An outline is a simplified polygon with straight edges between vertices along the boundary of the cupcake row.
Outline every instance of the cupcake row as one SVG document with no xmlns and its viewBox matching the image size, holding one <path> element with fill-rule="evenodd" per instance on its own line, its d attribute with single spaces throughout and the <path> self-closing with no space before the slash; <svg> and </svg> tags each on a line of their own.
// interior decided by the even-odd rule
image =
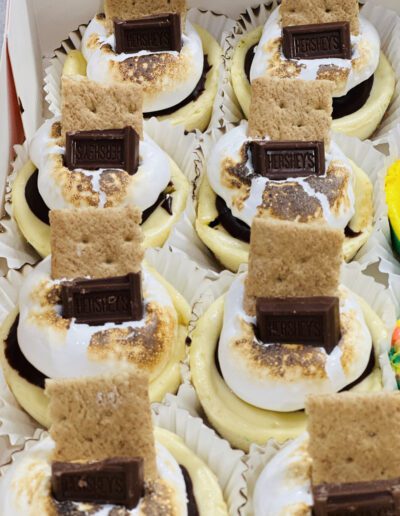
<svg viewBox="0 0 400 516">
<path fill-rule="evenodd" d="M 349 2 L 344 6 L 326 7 L 324 0 L 313 2 L 313 11 L 307 3 L 278 2 L 273 0 L 254 8 L 250 8 L 236 21 L 194 9 L 188 11 L 181 51 L 182 55 L 190 51 L 183 44 L 197 32 L 201 40 L 198 51 L 197 72 L 189 66 L 192 84 L 180 96 L 181 85 L 174 74 L 173 85 L 168 86 L 166 78 L 163 87 L 167 92 L 172 87 L 175 93 L 166 98 L 157 90 L 156 79 L 150 75 L 143 77 L 140 71 L 141 64 L 147 67 L 146 56 L 133 47 L 121 53 L 104 20 L 113 13 L 98 14 L 88 25 L 82 25 L 63 42 L 46 70 L 45 82 L 46 98 L 52 113 L 60 114 L 60 83 L 63 74 L 82 74 L 96 81 L 109 84 L 128 80 L 143 85 L 146 93 L 144 111 L 146 118 L 154 116 L 162 120 L 169 119 L 172 124 L 183 124 L 188 131 L 195 129 L 203 131 L 210 126 L 223 126 L 249 118 L 252 80 L 263 76 L 307 80 L 328 80 L 333 82 L 333 130 L 353 137 L 381 139 L 398 121 L 398 95 L 397 80 L 400 64 L 396 43 L 398 38 L 399 20 L 395 12 L 380 5 Z M 309 27 L 311 36 L 319 34 L 320 42 L 304 43 L 298 54 L 291 54 L 286 50 L 291 34 L 285 34 L 291 26 Z M 345 32 L 329 23 L 346 23 Z M 326 37 L 321 31 L 315 24 L 325 25 Z M 152 111 L 153 101 L 162 111 Z M 124 67 L 130 67 L 131 73 L 124 75 Z M 184 84 L 189 79 L 182 74 L 180 78 Z M 167 68 L 159 73 L 169 74 Z M 119 17 L 123 19 L 126 13 L 121 12 Z M 199 75 L 203 63 L 203 76 Z"/>
<path fill-rule="evenodd" d="M 97 66 L 91 66 L 88 52 L 83 52 L 88 61 L 70 48 L 62 67 L 58 66 L 59 78 L 52 81 L 52 91 L 57 90 L 59 103 L 55 117 L 46 121 L 30 142 L 29 159 L 15 177 L 10 180 L 12 216 L 25 238 L 43 258 L 49 254 L 49 211 L 53 209 L 135 205 L 141 209 L 146 248 L 168 244 L 187 250 L 198 237 L 203 242 L 202 253 L 211 252 L 216 259 L 214 266 L 237 271 L 241 263 L 247 263 L 251 223 L 259 211 L 278 219 L 307 221 L 320 220 L 345 231 L 344 255 L 347 262 L 356 257 L 366 263 L 372 259 L 365 245 L 384 214 L 381 200 L 384 169 L 381 156 L 373 152 L 370 144 L 349 140 L 335 132 L 335 106 L 338 102 L 337 89 L 340 77 L 350 83 L 373 71 L 379 60 L 379 36 L 372 23 L 361 16 L 357 2 L 349 2 L 345 10 L 322 12 L 314 20 L 335 31 L 328 22 L 346 16 L 347 36 L 338 31 L 329 40 L 322 34 L 320 44 L 347 37 L 348 49 L 357 56 L 361 49 L 364 57 L 361 61 L 311 55 L 295 60 L 287 59 L 279 46 L 275 51 L 283 60 L 274 67 L 274 57 L 257 57 L 253 50 L 247 52 L 247 64 L 254 53 L 253 67 L 263 58 L 272 67 L 263 74 L 259 71 L 248 85 L 248 108 L 243 110 L 250 121 L 243 120 L 238 127 L 229 128 L 230 118 L 222 108 L 224 127 L 183 139 L 182 126 L 173 129 L 154 121 L 143 123 L 148 114 L 149 97 L 155 101 L 171 88 L 176 93 L 175 74 L 162 62 L 165 57 L 173 69 L 186 56 L 190 70 L 196 60 L 189 44 L 186 50 L 183 43 L 192 39 L 183 32 L 180 51 L 156 51 L 122 52 L 121 34 L 146 37 L 156 46 L 156 27 L 172 37 L 174 31 L 191 26 L 184 1 L 166 19 L 150 6 L 146 11 L 133 11 L 130 16 L 145 19 L 144 27 L 124 20 L 126 5 L 105 6 L 105 14 L 97 15 L 83 33 L 82 50 L 93 46 L 93 56 L 106 63 L 107 80 L 96 75 Z M 125 163 L 91 159 L 72 162 L 70 147 L 75 143 L 64 138 L 67 132 L 123 129 L 128 123 L 142 139 L 132 145 L 137 149 L 134 163 L 128 169 Z M 254 153 L 279 151 L 258 148 L 258 141 L 272 139 L 281 145 L 291 140 L 324 142 L 324 146 L 310 151 L 317 153 L 305 167 L 301 160 L 287 166 L 283 174 L 261 169 Z M 270 12 L 269 20 L 278 19 L 277 25 L 288 24 L 288 29 L 299 22 L 290 18 L 291 4 L 284 2 L 281 6 L 270 5 L 260 10 L 257 23 L 261 22 L 261 12 Z M 371 122 L 371 114 L 384 113 L 396 87 L 393 69 L 385 74 L 389 95 L 378 96 L 386 106 L 383 110 L 374 105 L 366 118 Z M 235 59 L 225 59 L 225 65 L 231 72 L 233 90 L 240 74 L 234 67 Z M 190 166 L 190 150 L 197 154 L 196 136 L 200 146 L 200 162 Z M 272 41 L 283 43 L 290 34 L 258 44 L 258 53 Z M 221 34 L 227 23 L 223 16 L 213 28 Z M 297 63 L 298 75 L 284 72 L 293 62 Z M 155 66 L 161 66 L 145 76 L 139 69 Z M 316 35 L 315 23 L 304 37 L 312 39 Z M 310 65 L 320 71 L 312 77 L 306 71 Z M 263 35 L 274 31 L 267 20 Z M 219 74 L 220 70 L 217 64 L 208 71 Z M 131 70 L 124 75 L 119 68 L 123 65 Z M 357 97 L 354 85 L 349 96 Z M 238 42 L 235 53 L 244 45 Z M 116 54 L 117 39 L 121 53 Z M 171 125 L 177 122 L 165 116 Z M 149 140 L 152 132 L 156 143 Z"/>
</svg>

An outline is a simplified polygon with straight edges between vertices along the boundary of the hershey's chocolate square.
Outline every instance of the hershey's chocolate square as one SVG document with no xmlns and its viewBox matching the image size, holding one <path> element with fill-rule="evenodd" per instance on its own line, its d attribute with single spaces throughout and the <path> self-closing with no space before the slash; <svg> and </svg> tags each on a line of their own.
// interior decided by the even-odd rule
<svg viewBox="0 0 400 516">
<path fill-rule="evenodd" d="M 389 480 L 341 484 L 325 484 L 317 485 L 312 487 L 314 503 L 313 514 L 315 516 L 395 516 L 400 514 L 400 479 Z"/>
<path fill-rule="evenodd" d="M 59 501 L 67 501 L 122 505 L 129 509 L 136 507 L 144 492 L 144 467 L 142 458 L 112 458 L 101 461 L 83 464 L 79 463 L 56 462 L 52 463 L 52 490 L 54 498 Z"/>
<path fill-rule="evenodd" d="M 66 145 L 65 164 L 71 170 L 79 168 L 90 170 L 105 169 L 123 169 L 131 175 L 136 174 L 139 164 L 139 137 L 135 130 L 131 127 L 126 127 L 123 129 L 117 129 L 86 131 L 66 132 Z"/>
<path fill-rule="evenodd" d="M 336 22 L 334 23 L 291 26 L 283 27 L 283 37 L 282 48 L 284 56 L 289 59 L 310 59 L 333 58 L 352 59 L 352 52 L 350 26 L 349 22 Z"/>
<path fill-rule="evenodd" d="M 269 141 L 257 140 L 250 143 L 250 149 L 255 173 L 273 180 L 284 180 L 289 178 L 302 177 L 307 177 L 313 175 L 320 176 L 325 174 L 325 155 L 324 142 L 315 141 L 311 142 L 291 141 Z"/>
<path fill-rule="evenodd" d="M 101 279 L 79 279 L 69 282 L 62 283 L 61 300 L 63 309 L 62 314 L 64 318 L 75 318 L 78 323 L 93 325 L 100 325 L 109 322 L 118 323 L 141 320 L 143 316 L 143 301 L 141 277 L 140 273 L 131 273 L 125 276 Z"/>
<path fill-rule="evenodd" d="M 257 326 L 260 339 L 266 343 L 278 343 L 301 344 L 324 348 L 329 353 L 333 350 L 340 340 L 340 324 L 339 299 L 335 297 L 310 297 L 308 298 L 258 298 L 256 304 Z"/>
<path fill-rule="evenodd" d="M 163 14 L 145 17 L 140 19 L 127 21 L 121 20 L 114 20 L 114 28 L 117 53 L 135 53 L 144 50 L 153 52 L 172 51 L 180 52 L 182 47 L 182 41 L 181 18 L 180 14 L 174 14 Z"/>
</svg>

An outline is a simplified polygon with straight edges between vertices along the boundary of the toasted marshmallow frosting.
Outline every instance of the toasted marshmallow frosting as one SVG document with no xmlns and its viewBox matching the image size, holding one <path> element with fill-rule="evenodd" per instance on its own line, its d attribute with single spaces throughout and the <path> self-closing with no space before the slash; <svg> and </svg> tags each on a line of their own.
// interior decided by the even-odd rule
<svg viewBox="0 0 400 516">
<path fill-rule="evenodd" d="M 18 516 L 75 515 L 110 516 L 116 514 L 120 514 L 136 516 L 154 514 L 174 514 L 181 516 L 187 515 L 187 499 L 185 482 L 180 468 L 175 459 L 165 447 L 156 442 L 157 466 L 159 479 L 151 484 L 146 485 L 145 494 L 141 499 L 137 507 L 131 510 L 124 509 L 119 506 L 109 504 L 103 505 L 74 502 L 58 502 L 51 496 L 51 456 L 54 449 L 54 443 L 51 438 L 47 437 L 20 455 L 14 464 L 10 467 L 0 485 L 0 512 L 2 516 Z"/>
<path fill-rule="evenodd" d="M 265 467 L 257 481 L 254 492 L 253 501 L 254 516 L 304 516 L 311 513 L 310 509 L 314 503 L 311 492 L 311 458 L 308 453 L 308 434 L 305 433 L 282 449 Z"/>
<path fill-rule="evenodd" d="M 265 75 L 281 78 L 296 78 L 304 80 L 329 80 L 335 83 L 334 97 L 340 97 L 346 95 L 350 90 L 368 79 L 374 74 L 378 67 L 380 55 L 380 40 L 378 32 L 368 20 L 360 16 L 360 32 L 358 36 L 351 35 L 352 55 L 352 60 L 333 58 L 302 60 L 292 60 L 285 57 L 282 51 L 282 30 L 279 6 L 270 16 L 264 28 L 262 36 L 256 50 L 250 73 L 251 81 Z"/>
<path fill-rule="evenodd" d="M 18 330 L 18 340 L 22 353 L 33 366 L 49 378 L 64 378 L 97 375 L 113 369 L 122 361 L 132 363 L 149 373 L 151 381 L 161 373 L 168 362 L 176 342 L 178 327 L 177 315 L 170 296 L 165 289 L 145 267 L 142 268 L 142 282 L 145 311 L 143 320 L 118 324 L 111 323 L 95 326 L 78 323 L 73 319 L 63 319 L 60 302 L 61 280 L 51 280 L 51 258 L 47 256 L 26 278 L 21 288 L 19 301 L 20 315 Z"/>
<path fill-rule="evenodd" d="M 38 130 L 30 143 L 30 155 L 32 162 L 39 168 L 38 185 L 39 192 L 47 206 L 51 209 L 84 208 L 89 207 L 116 207 L 128 205 L 135 205 L 143 211 L 155 204 L 160 194 L 164 191 L 171 179 L 171 168 L 168 156 L 146 134 L 139 144 L 140 161 L 137 172 L 133 175 L 119 169 L 101 169 L 89 171 L 82 169 L 69 170 L 64 164 L 65 147 L 60 146 L 60 118 L 53 118 L 45 122 Z"/>
<path fill-rule="evenodd" d="M 83 37 L 81 50 L 87 62 L 87 77 L 94 81 L 107 84 L 130 81 L 143 86 L 144 96 L 144 102 L 143 109 L 145 113 L 155 112 L 173 107 L 191 95 L 203 74 L 204 57 L 201 38 L 187 19 L 182 39 L 182 48 L 180 52 L 173 51 L 163 52 L 149 52 L 144 48 L 141 52 L 130 54 L 116 54 L 115 49 L 115 34 L 109 34 L 104 16 L 98 14 L 89 24 Z"/>
<path fill-rule="evenodd" d="M 314 219 L 323 219 L 333 228 L 344 229 L 355 214 L 355 199 L 353 187 L 354 176 L 350 162 L 336 144 L 332 141 L 329 149 L 325 149 L 326 163 L 326 174 L 320 177 L 294 178 L 283 181 L 273 181 L 255 174 L 249 149 L 249 143 L 252 139 L 247 136 L 248 122 L 242 122 L 242 124 L 222 136 L 211 151 L 207 166 L 207 173 L 210 184 L 215 193 L 224 199 L 234 216 L 250 226 L 258 211 L 266 212 L 272 217 L 285 220 L 295 220 L 304 222 Z"/>
<path fill-rule="evenodd" d="M 323 348 L 292 344 L 263 343 L 257 340 L 254 330 L 257 320 L 246 313 L 243 304 L 246 274 L 241 274 L 234 282 L 226 295 L 223 326 L 219 342 L 218 354 L 220 366 L 225 382 L 238 397 L 255 407 L 282 412 L 288 412 L 303 409 L 308 395 L 336 393 L 359 378 L 367 367 L 372 349 L 372 339 L 365 321 L 362 310 L 353 294 L 342 285 L 339 290 L 340 308 L 341 340 L 329 355 Z"/>
</svg>

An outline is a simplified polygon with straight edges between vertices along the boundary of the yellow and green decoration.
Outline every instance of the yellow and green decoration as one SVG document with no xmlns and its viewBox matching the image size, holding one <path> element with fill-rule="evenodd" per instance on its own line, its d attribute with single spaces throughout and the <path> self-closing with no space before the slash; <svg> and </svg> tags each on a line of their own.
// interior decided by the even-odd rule
<svg viewBox="0 0 400 516">
<path fill-rule="evenodd" d="M 400 390 L 400 320 L 399 320 L 392 335 L 391 347 L 389 355 L 391 364 L 396 376 L 397 384 Z"/>
<path fill-rule="evenodd" d="M 387 173 L 385 183 L 386 200 L 388 207 L 388 215 L 391 233 L 391 236 L 393 249 L 398 258 L 400 258 L 400 159 L 392 164 Z"/>
</svg>

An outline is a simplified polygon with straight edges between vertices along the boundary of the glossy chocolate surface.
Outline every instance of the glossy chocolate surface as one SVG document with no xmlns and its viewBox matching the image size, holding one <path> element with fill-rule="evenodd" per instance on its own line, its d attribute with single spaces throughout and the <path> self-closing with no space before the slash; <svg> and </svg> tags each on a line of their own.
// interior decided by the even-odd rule
<svg viewBox="0 0 400 516">
<path fill-rule="evenodd" d="M 144 311 L 141 272 L 131 273 L 125 276 L 99 279 L 79 279 L 61 283 L 61 290 L 62 316 L 67 319 L 74 318 L 78 324 L 99 325 L 110 323 L 118 323 L 142 320 Z"/>
<path fill-rule="evenodd" d="M 181 14 L 162 14 L 144 17 L 140 19 L 132 20 L 114 20 L 114 26 L 116 49 L 116 53 L 136 53 L 141 51 L 158 52 L 171 51 L 180 52 L 182 48 Z"/>
<path fill-rule="evenodd" d="M 52 467 L 52 492 L 55 499 L 59 501 L 67 501 L 120 505 L 132 510 L 136 507 L 144 493 L 144 466 L 142 458 L 110 458 L 105 460 L 88 463 L 53 462 Z"/>
<path fill-rule="evenodd" d="M 126 127 L 123 129 L 116 129 L 85 131 L 66 132 L 66 150 L 64 158 L 66 167 L 71 170 L 80 169 L 88 170 L 111 169 L 121 169 L 132 175 L 136 173 L 139 166 L 139 136 L 132 127 Z"/>
<path fill-rule="evenodd" d="M 282 48 L 284 56 L 288 59 L 322 59 L 327 58 L 352 59 L 352 51 L 349 22 L 334 22 L 334 23 L 302 25 L 283 27 L 282 32 L 283 36 L 282 41 Z"/>
<path fill-rule="evenodd" d="M 299 177 L 308 177 L 312 175 L 321 176 L 325 174 L 325 157 L 324 142 L 320 141 L 311 142 L 295 141 L 273 141 L 255 140 L 250 142 L 250 153 L 251 153 L 254 172 L 260 176 L 279 181 Z"/>
<path fill-rule="evenodd" d="M 313 486 L 312 489 L 314 502 L 313 513 L 314 516 L 396 516 L 400 515 L 400 479 L 386 480 L 340 484 L 324 484 Z"/>
<path fill-rule="evenodd" d="M 256 302 L 257 328 L 259 337 L 263 343 L 281 343 L 309 345 L 315 347 L 323 347 L 327 353 L 331 353 L 340 340 L 340 324 L 339 301 L 338 297 L 297 297 L 284 299 L 272 298 L 258 298 Z"/>
</svg>

